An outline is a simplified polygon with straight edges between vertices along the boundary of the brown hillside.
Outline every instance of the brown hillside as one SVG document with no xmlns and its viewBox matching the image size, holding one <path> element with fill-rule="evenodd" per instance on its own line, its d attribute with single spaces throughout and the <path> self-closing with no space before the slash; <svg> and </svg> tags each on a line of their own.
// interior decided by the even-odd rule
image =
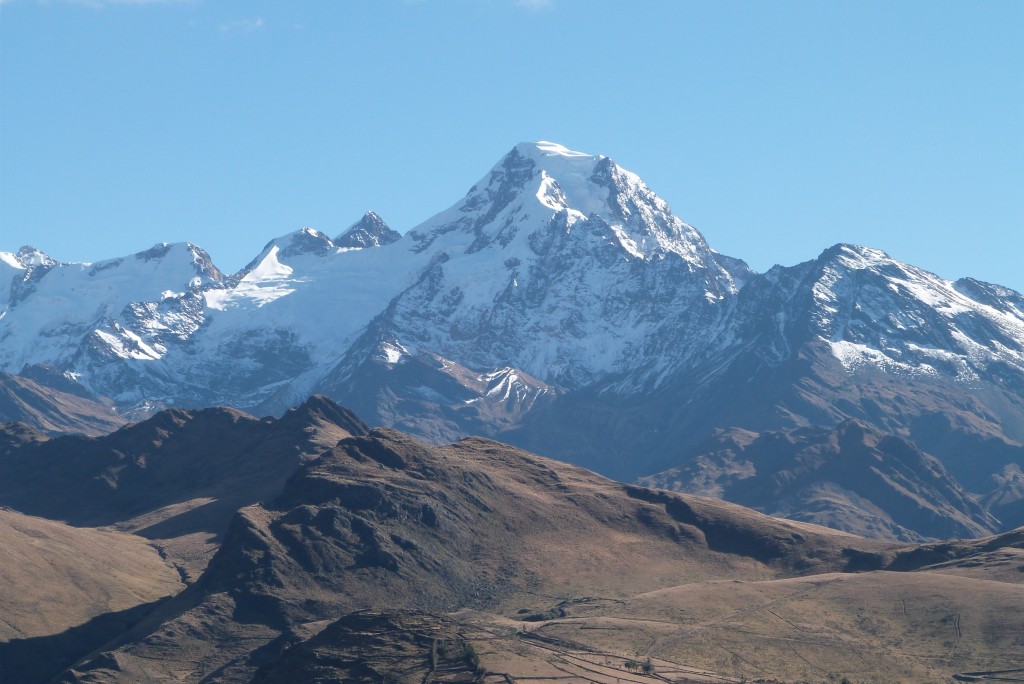
<svg viewBox="0 0 1024 684">
<path fill-rule="evenodd" d="M 0 682 L 10 683 L 45 681 L 82 654 L 93 650 L 140 620 L 155 604 L 184 589 L 179 573 L 146 539 L 115 531 L 78 528 L 0 508 Z"/>
<path fill-rule="evenodd" d="M 0 423 L 22 422 L 43 433 L 77 433 L 93 436 L 105 434 L 117 429 L 127 423 L 109 401 L 101 400 L 85 391 L 83 387 L 67 379 L 52 369 L 37 366 L 26 369 L 27 375 L 13 375 L 0 372 Z"/>
<path fill-rule="evenodd" d="M 720 578 L 759 580 L 841 570 L 869 557 L 878 561 L 894 554 L 898 547 L 806 524 L 770 518 L 732 504 L 619 484 L 577 467 L 558 463 L 488 440 L 473 438 L 445 447 L 431 447 L 391 430 L 375 430 L 366 436 L 347 439 L 296 474 L 275 501 L 243 509 L 234 520 L 223 545 L 198 584 L 152 618 L 123 648 L 76 668 L 84 681 L 135 680 L 175 675 L 190 680 L 244 681 L 303 625 L 362 609 L 450 611 L 468 607 L 501 614 L 545 617 L 564 598 L 583 595 L 625 599 L 637 593 Z"/>
<path fill-rule="evenodd" d="M 0 509 L 0 546 L 3 550 L 3 561 L 0 565 L 0 640 L 51 635 L 81 624 L 102 613 L 120 611 L 176 593 L 183 588 L 178 574 L 147 541 L 137 536 L 111 531 L 75 528 L 56 522 Z"/>
</svg>

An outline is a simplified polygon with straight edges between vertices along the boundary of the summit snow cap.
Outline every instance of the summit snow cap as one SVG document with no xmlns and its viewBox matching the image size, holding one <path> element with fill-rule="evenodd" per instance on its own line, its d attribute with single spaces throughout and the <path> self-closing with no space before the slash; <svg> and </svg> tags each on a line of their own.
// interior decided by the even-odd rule
<svg viewBox="0 0 1024 684">
<path fill-rule="evenodd" d="M 536 188 L 536 199 L 543 205 L 555 211 L 566 210 L 584 217 L 594 214 L 601 215 L 607 207 L 608 193 L 593 185 L 597 163 L 608 158 L 571 150 L 554 142 L 540 141 L 535 143 L 519 143 L 507 157 L 520 156 L 531 161 L 539 172 L 539 184 Z"/>
<path fill-rule="evenodd" d="M 616 247 L 626 260 L 662 258 L 672 253 L 701 268 L 711 251 L 704 239 L 696 230 L 673 215 L 670 206 L 655 194 L 637 175 L 620 167 L 607 157 L 579 152 L 549 141 L 519 143 L 452 208 L 434 217 L 412 231 L 413 240 L 423 245 L 429 244 L 436 235 L 455 231 L 474 236 L 466 251 L 474 252 L 496 245 L 505 248 L 529 234 L 531 229 L 572 231 L 582 220 Z"/>
</svg>

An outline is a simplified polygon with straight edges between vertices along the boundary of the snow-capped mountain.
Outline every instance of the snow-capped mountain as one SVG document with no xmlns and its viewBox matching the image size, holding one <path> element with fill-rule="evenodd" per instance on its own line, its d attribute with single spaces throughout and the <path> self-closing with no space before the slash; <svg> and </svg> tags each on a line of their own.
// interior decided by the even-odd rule
<svg viewBox="0 0 1024 684">
<path fill-rule="evenodd" d="M 882 370 L 892 375 L 910 377 L 921 376 L 952 377 L 968 386 L 983 379 L 1024 392 L 1024 385 L 1018 384 L 1024 372 L 1024 303 L 1019 295 L 1005 288 L 967 279 L 951 283 L 919 268 L 904 264 L 878 250 L 850 245 L 837 245 L 803 268 L 796 283 L 784 283 L 791 275 L 778 267 L 764 276 L 780 296 L 780 331 L 798 335 L 804 341 L 819 339 L 827 343 L 832 353 L 850 373 L 864 367 Z"/>
<path fill-rule="evenodd" d="M 576 390 L 610 374 L 630 371 L 661 347 L 659 329 L 674 326 L 673 348 L 700 346 L 699 331 L 716 324 L 725 309 L 720 303 L 736 294 L 747 269 L 719 259 L 696 230 L 674 216 L 668 206 L 636 176 L 603 157 L 585 155 L 548 143 L 518 145 L 455 205 L 411 231 L 397 245 L 423 258 L 415 281 L 388 304 L 329 380 L 335 389 L 345 386 L 350 366 L 373 356 L 373 348 L 397 342 L 407 355 L 427 351 L 484 372 L 505 367 L 519 368 L 539 380 Z"/>
<path fill-rule="evenodd" d="M 48 364 L 132 414 L 160 406 L 231 405 L 259 413 L 278 413 L 318 391 L 353 407 L 370 422 L 396 425 L 439 442 L 481 432 L 627 478 L 677 466 L 689 448 L 716 428 L 741 427 L 760 431 L 858 420 L 878 431 L 900 435 L 945 460 L 952 475 L 962 477 L 955 462 L 966 449 L 989 454 L 970 491 L 987 492 L 986 478 L 1024 457 L 1024 296 L 1005 288 L 969 279 L 949 282 L 869 248 L 837 244 L 812 261 L 755 275 L 740 260 L 717 253 L 637 176 L 606 157 L 575 152 L 552 142 L 518 144 L 455 204 L 401 236 L 371 211 L 336 239 L 308 227 L 273 240 L 240 272 L 225 277 L 194 244 L 160 245 L 137 255 L 94 264 L 63 264 L 32 248 L 0 255 L 0 371 L 17 374 L 25 365 Z"/>
<path fill-rule="evenodd" d="M 170 349 L 190 339 L 203 323 L 202 292 L 221 285 L 225 279 L 204 250 L 190 243 L 162 244 L 131 256 L 94 263 L 61 263 L 28 246 L 13 254 L 0 252 L 0 296 L 7 295 L 4 307 L 0 311 L 0 367 L 17 373 L 25 366 L 40 364 L 52 366 L 104 394 L 133 395 L 129 400 L 144 399 L 143 391 L 118 386 L 132 382 L 134 363 L 160 363 Z"/>
</svg>

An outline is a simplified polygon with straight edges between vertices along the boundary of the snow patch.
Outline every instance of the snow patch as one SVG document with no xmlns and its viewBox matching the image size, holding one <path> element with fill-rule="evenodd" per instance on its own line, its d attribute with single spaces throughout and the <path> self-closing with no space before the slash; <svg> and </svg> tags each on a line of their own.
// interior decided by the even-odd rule
<svg viewBox="0 0 1024 684">
<path fill-rule="evenodd" d="M 542 171 L 542 177 L 540 185 L 535 195 L 539 202 L 544 206 L 556 212 L 561 210 L 567 208 L 565 197 L 555 179 L 548 175 L 546 171 Z"/>
<path fill-rule="evenodd" d="M 10 267 L 20 270 L 25 270 L 26 267 L 21 263 L 15 254 L 8 252 L 0 251 L 0 262 Z"/>
<path fill-rule="evenodd" d="M 377 358 L 389 364 L 396 364 L 405 356 L 409 354 L 408 350 L 400 344 L 394 344 L 385 342 L 380 345 L 380 351 L 383 353 Z"/>
<path fill-rule="evenodd" d="M 869 367 L 893 374 L 903 374 L 909 376 L 919 376 L 923 375 L 934 376 L 939 375 L 938 371 L 933 367 L 927 364 L 913 365 L 894 360 L 881 351 L 866 345 L 852 342 L 845 340 L 836 341 L 824 340 L 830 345 L 833 355 L 837 358 L 847 371 L 852 372 L 865 367 Z"/>
<path fill-rule="evenodd" d="M 644 254 L 638 246 L 635 239 L 619 226 L 615 225 L 609 226 L 616 237 L 621 247 L 634 257 L 640 259 L 644 259 Z"/>
<path fill-rule="evenodd" d="M 241 304 L 245 299 L 253 302 L 258 308 L 296 291 L 290 278 L 294 269 L 278 260 L 279 247 L 275 244 L 269 250 L 263 260 L 240 280 L 235 288 L 211 290 L 204 293 L 207 308 L 218 310 L 223 310 Z"/>
<path fill-rule="evenodd" d="M 163 350 L 158 350 L 146 344 L 138 335 L 126 330 L 119 331 L 127 340 L 102 330 L 94 330 L 95 334 L 106 343 L 113 353 L 122 358 L 140 360 L 153 360 L 161 358 Z"/>
</svg>

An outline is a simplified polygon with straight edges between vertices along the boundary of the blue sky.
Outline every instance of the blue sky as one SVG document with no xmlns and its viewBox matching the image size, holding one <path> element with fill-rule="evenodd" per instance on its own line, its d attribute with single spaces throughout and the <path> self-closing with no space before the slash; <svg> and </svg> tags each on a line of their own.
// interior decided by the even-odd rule
<svg viewBox="0 0 1024 684">
<path fill-rule="evenodd" d="M 0 0 L 0 250 L 32 244 L 60 259 L 92 261 L 131 253 L 161 241 L 192 241 L 205 247 L 224 270 L 239 269 L 271 238 L 307 225 L 334 235 L 372 208 L 403 232 L 453 203 L 518 141 L 544 139 L 607 156 L 640 175 L 719 251 L 746 259 L 757 270 L 810 259 L 835 242 L 865 243 L 950 278 L 968 275 L 1024 289 L 1024 2 L 602 2 L 598 0 L 378 0 L 374 2 L 186 0 Z"/>
</svg>

